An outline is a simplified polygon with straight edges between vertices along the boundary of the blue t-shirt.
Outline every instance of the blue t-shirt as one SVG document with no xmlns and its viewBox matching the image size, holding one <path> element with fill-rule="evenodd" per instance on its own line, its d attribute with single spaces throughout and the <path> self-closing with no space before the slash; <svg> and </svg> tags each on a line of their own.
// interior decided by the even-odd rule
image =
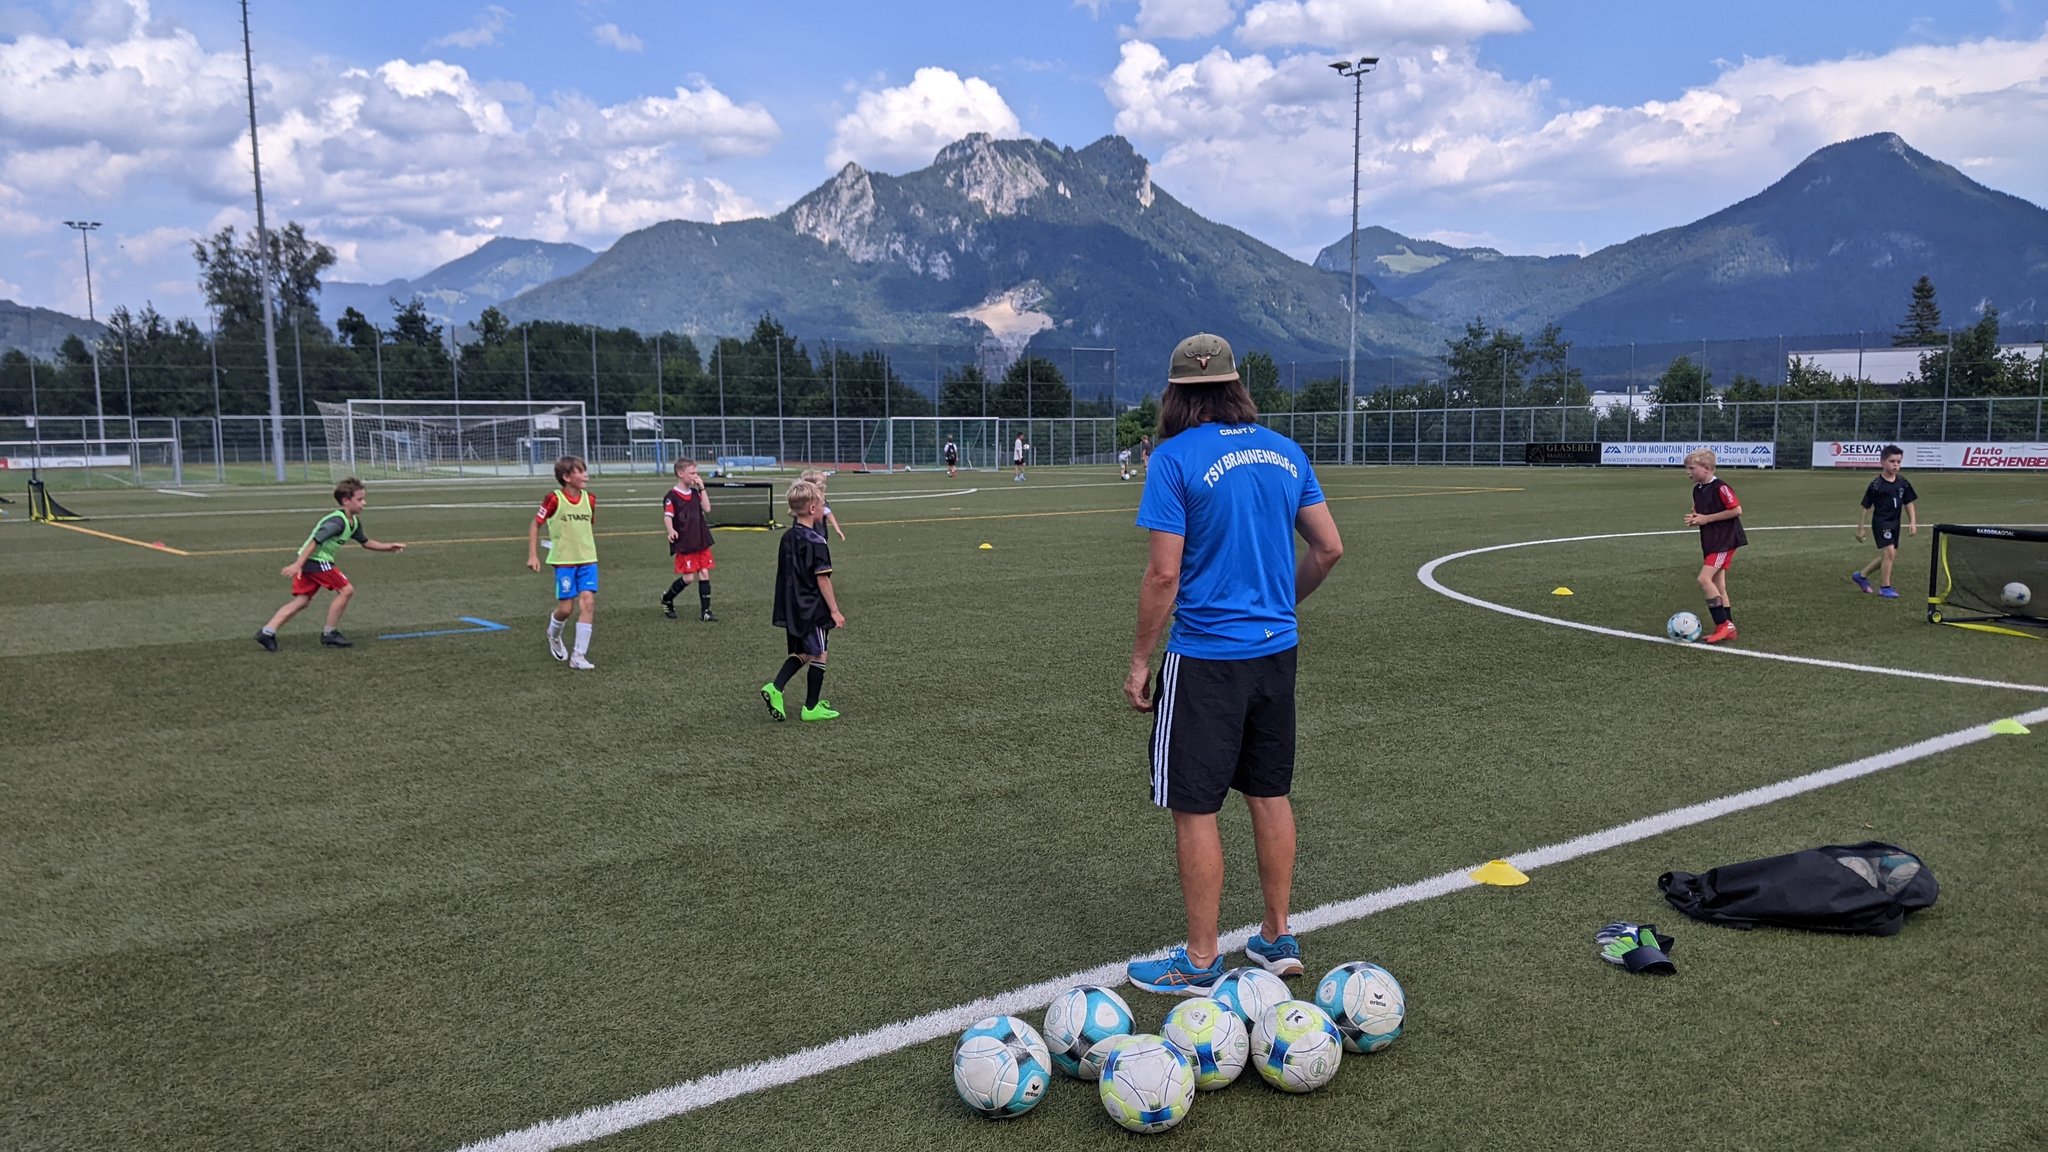
<svg viewBox="0 0 2048 1152">
<path fill-rule="evenodd" d="M 1139 527 L 1181 535 L 1185 540 L 1181 576 L 1167 651 L 1203 659 L 1250 659 L 1286 650 L 1296 645 L 1294 522 L 1300 509 L 1326 502 L 1305 453 L 1293 440 L 1259 425 L 1204 424 L 1172 436 L 1154 449 L 1136 522 Z"/>
</svg>

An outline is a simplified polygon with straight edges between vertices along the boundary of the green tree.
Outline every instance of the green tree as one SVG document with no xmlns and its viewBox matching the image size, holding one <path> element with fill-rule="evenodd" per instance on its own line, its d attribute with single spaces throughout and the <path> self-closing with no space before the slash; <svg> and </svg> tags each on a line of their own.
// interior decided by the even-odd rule
<svg viewBox="0 0 2048 1152">
<path fill-rule="evenodd" d="M 1912 288 L 1912 301 L 1905 319 L 1897 327 L 1893 340 L 1893 346 L 1928 346 L 1944 344 L 1941 312 L 1937 303 L 1935 287 L 1929 277 L 1923 275 L 1917 279 Z"/>
<path fill-rule="evenodd" d="M 345 346 L 356 349 L 368 349 L 379 341 L 379 336 L 375 328 L 365 316 L 350 305 L 345 308 L 335 325 L 340 342 Z"/>
<path fill-rule="evenodd" d="M 1590 406 L 1590 393 L 1584 384 L 1582 370 L 1569 364 L 1570 344 L 1563 340 L 1560 326 L 1553 323 L 1546 326 L 1528 349 L 1527 365 L 1531 373 L 1525 398 L 1529 403 L 1544 406 L 1566 406 L 1584 408 Z"/>
<path fill-rule="evenodd" d="M 403 304 L 394 297 L 387 298 L 394 310 L 391 332 L 392 343 L 422 348 L 437 348 L 441 346 L 444 329 L 427 311 L 420 296 L 415 295 Z"/>
<path fill-rule="evenodd" d="M 940 414 L 950 416 L 981 416 L 988 402 L 989 380 L 978 364 L 968 364 L 958 369 L 949 369 L 942 375 L 941 386 Z"/>
<path fill-rule="evenodd" d="M 1262 351 L 1254 351 L 1247 354 L 1239 364 L 1240 372 L 1255 405 L 1261 414 L 1289 411 L 1289 396 L 1280 385 L 1280 374 L 1277 364 L 1270 355 Z"/>
<path fill-rule="evenodd" d="M 1058 367 L 1042 357 L 1027 355 L 1020 358 L 1007 369 L 997 387 L 989 394 L 989 415 L 1010 418 L 1067 417 L 1072 402 L 1070 389 Z"/>
<path fill-rule="evenodd" d="M 1530 363 L 1530 354 L 1523 337 L 1503 329 L 1495 329 L 1489 333 L 1482 319 L 1474 318 L 1459 338 L 1448 341 L 1444 360 L 1449 373 L 1448 388 L 1456 400 L 1487 408 L 1523 403 L 1523 380 Z"/>
<path fill-rule="evenodd" d="M 1654 405 L 1695 405 L 1708 401 L 1712 395 L 1710 375 L 1686 355 L 1680 355 L 1671 362 L 1659 377 L 1652 391 L 1651 400 Z"/>
<path fill-rule="evenodd" d="M 1293 410 L 1297 412 L 1328 413 L 1340 411 L 1342 407 L 1343 380 L 1340 374 L 1331 376 L 1314 378 L 1303 384 L 1294 397 Z"/>
<path fill-rule="evenodd" d="M 231 225 L 194 244 L 194 255 L 200 271 L 200 286 L 222 329 L 256 326 L 260 333 L 263 310 L 261 287 L 265 282 L 262 248 L 255 233 L 239 237 Z M 336 262 L 334 250 L 308 237 L 299 223 L 293 222 L 270 232 L 270 283 L 274 307 L 282 314 L 317 320 L 321 275 Z"/>
</svg>

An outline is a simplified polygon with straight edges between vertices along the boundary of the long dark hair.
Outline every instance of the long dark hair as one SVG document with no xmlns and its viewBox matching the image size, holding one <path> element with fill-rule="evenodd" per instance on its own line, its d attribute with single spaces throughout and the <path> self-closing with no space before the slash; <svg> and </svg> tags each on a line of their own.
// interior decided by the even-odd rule
<svg viewBox="0 0 2048 1152">
<path fill-rule="evenodd" d="M 1208 423 L 1247 424 L 1257 422 L 1258 409 L 1242 379 L 1208 384 L 1169 383 L 1161 400 L 1157 439 L 1163 441 L 1186 429 Z"/>
</svg>

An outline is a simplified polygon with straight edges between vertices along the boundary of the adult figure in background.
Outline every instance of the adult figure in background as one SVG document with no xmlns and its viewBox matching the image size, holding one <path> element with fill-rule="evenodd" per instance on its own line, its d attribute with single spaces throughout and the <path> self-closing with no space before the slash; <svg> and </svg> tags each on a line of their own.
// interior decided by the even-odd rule
<svg viewBox="0 0 2048 1152">
<path fill-rule="evenodd" d="M 1155 992 L 1200 996 L 1213 988 L 1225 969 L 1217 937 L 1224 861 L 1216 814 L 1232 789 L 1243 795 L 1250 809 L 1264 906 L 1261 928 L 1246 945 L 1248 959 L 1281 976 L 1299 975 L 1304 964 L 1287 920 L 1297 836 L 1289 797 L 1295 760 L 1296 606 L 1318 587 L 1342 555 L 1342 542 L 1305 452 L 1294 441 L 1256 423 L 1257 409 L 1239 375 L 1230 346 L 1220 337 L 1200 333 L 1181 342 L 1172 355 L 1153 458 L 1161 467 L 1148 473 L 1136 524 L 1151 531 L 1126 694 L 1133 708 L 1152 711 L 1151 801 L 1173 813 L 1178 867 L 1188 924 L 1188 942 L 1161 960 L 1133 962 L 1128 974 L 1135 985 Z M 1150 662 L 1170 611 L 1174 622 L 1156 680 Z M 1297 562 L 1292 538 L 1298 532 L 1309 546 Z"/>
</svg>

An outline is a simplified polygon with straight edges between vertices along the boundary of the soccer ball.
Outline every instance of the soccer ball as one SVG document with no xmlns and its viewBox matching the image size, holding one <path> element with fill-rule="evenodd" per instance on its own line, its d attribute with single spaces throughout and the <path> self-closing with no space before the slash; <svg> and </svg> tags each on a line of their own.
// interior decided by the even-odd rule
<svg viewBox="0 0 2048 1152">
<path fill-rule="evenodd" d="M 1694 612 L 1682 611 L 1672 615 L 1667 622 L 1666 633 L 1671 639 L 1686 643 L 1697 641 L 1701 634 L 1701 624 Z"/>
<path fill-rule="evenodd" d="M 2006 584 L 2002 590 L 2002 601 L 2004 605 L 2015 608 L 2027 606 L 2031 601 L 2031 590 L 2026 584 L 2014 581 Z"/>
<path fill-rule="evenodd" d="M 1276 1088 L 1292 1093 L 1306 1093 L 1327 1084 L 1337 1073 L 1344 1048 L 1342 1036 L 1328 1014 L 1311 1002 L 1289 999 L 1267 1008 L 1251 1029 L 1252 1058 L 1262 1077 Z"/>
<path fill-rule="evenodd" d="M 1329 1015 L 1342 1036 L 1345 1050 L 1356 1053 L 1372 1053 L 1387 1047 L 1401 1035 L 1405 1012 L 1405 993 L 1393 976 L 1380 966 L 1363 961 L 1342 964 L 1324 976 L 1317 986 L 1314 1003 Z"/>
<path fill-rule="evenodd" d="M 1105 1110 L 1118 1125 L 1132 1132 L 1152 1134 L 1171 1129 L 1184 1119 L 1192 1106 L 1195 1092 L 1195 1074 L 1186 1056 L 1159 1035 L 1141 1034 L 1113 1044 L 1102 1070 L 1097 1092 Z"/>
<path fill-rule="evenodd" d="M 1290 998 L 1291 991 L 1282 979 L 1261 968 L 1246 966 L 1225 972 L 1210 995 L 1230 1008 L 1249 1029 L 1266 1008 Z"/>
<path fill-rule="evenodd" d="M 1193 1071 L 1195 1088 L 1205 1091 L 1219 1089 L 1231 1084 L 1244 1070 L 1249 1054 L 1249 1036 L 1245 1024 L 1228 1006 L 1213 998 L 1201 997 L 1183 1001 L 1169 1012 L 1162 1027 L 1163 1038 L 1187 1058 Z"/>
<path fill-rule="evenodd" d="M 1133 1016 L 1126 1002 L 1113 990 L 1101 986 L 1084 985 L 1067 990 L 1048 1007 L 1044 1019 L 1044 1034 L 1054 1066 L 1066 1075 L 1086 1080 L 1098 1079 L 1107 1049 L 1096 1050 L 1111 1037 L 1132 1033 Z"/>
<path fill-rule="evenodd" d="M 982 1019 L 963 1032 L 953 1054 L 953 1077 L 957 1093 L 968 1105 L 989 1118 L 1007 1118 L 1028 1112 L 1042 1100 L 1051 1079 L 1049 1051 L 1039 1033 L 1028 1023 L 1011 1015 Z"/>
</svg>

